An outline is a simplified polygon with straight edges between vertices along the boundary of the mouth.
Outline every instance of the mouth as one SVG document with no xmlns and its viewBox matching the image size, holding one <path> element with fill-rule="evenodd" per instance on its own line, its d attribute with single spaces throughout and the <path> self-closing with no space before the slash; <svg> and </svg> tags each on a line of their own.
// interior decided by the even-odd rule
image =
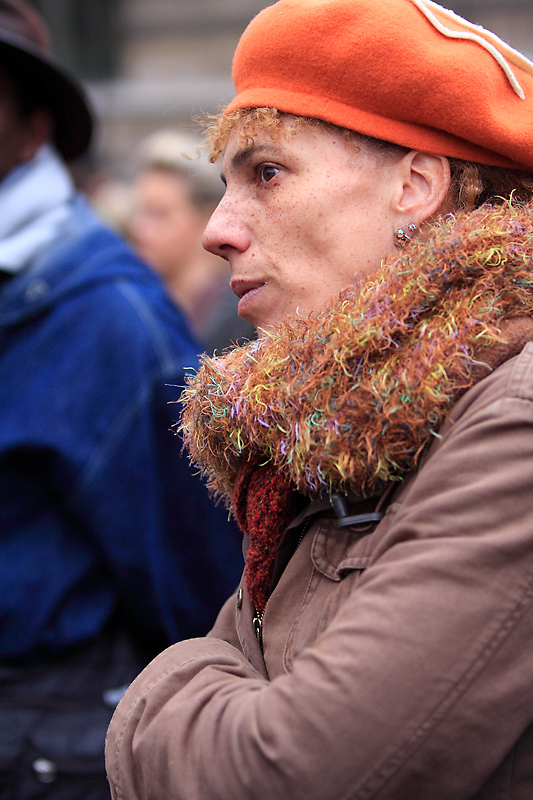
<svg viewBox="0 0 533 800">
<path fill-rule="evenodd" d="M 250 293 L 262 288 L 266 282 L 262 281 L 248 281 L 240 279 L 232 279 L 230 283 L 230 288 L 240 300 Z"/>
<path fill-rule="evenodd" d="M 236 279 L 231 279 L 230 286 L 239 299 L 238 308 L 238 314 L 252 323 L 257 326 L 257 300 L 260 304 L 260 298 L 263 289 L 268 282 L 257 280 L 255 281 Z"/>
</svg>

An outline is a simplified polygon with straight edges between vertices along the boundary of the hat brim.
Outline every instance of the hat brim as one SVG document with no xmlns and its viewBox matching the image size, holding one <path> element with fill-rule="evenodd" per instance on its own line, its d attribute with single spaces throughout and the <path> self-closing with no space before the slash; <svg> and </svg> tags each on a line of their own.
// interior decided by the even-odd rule
<svg viewBox="0 0 533 800">
<path fill-rule="evenodd" d="M 50 55 L 32 47 L 28 41 L 6 30 L 0 30 L 0 69 L 3 64 L 22 85 L 27 84 L 31 86 L 39 102 L 51 111 L 55 121 L 54 142 L 58 150 L 67 162 L 76 158 L 86 151 L 91 141 L 93 130 L 93 117 L 83 87 Z"/>
</svg>

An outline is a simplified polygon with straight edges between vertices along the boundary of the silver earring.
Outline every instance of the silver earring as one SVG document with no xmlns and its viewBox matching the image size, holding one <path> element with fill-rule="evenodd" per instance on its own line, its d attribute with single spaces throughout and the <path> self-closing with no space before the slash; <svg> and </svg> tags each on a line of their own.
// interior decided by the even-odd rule
<svg viewBox="0 0 533 800">
<path fill-rule="evenodd" d="M 396 230 L 394 235 L 396 240 L 395 244 L 399 249 L 403 248 L 405 244 L 411 240 L 411 236 L 417 229 L 417 225 L 414 223 L 410 223 L 408 226 L 408 230 L 411 235 L 409 235 L 401 228 Z"/>
</svg>

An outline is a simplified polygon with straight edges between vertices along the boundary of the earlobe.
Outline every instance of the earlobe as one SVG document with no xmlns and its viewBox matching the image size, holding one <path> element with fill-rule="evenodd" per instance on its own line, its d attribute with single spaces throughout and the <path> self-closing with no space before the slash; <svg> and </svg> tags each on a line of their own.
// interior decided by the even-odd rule
<svg viewBox="0 0 533 800">
<path fill-rule="evenodd" d="M 445 201 L 451 181 L 449 161 L 446 157 L 426 153 L 418 151 L 409 151 L 399 164 L 402 185 L 397 198 L 395 211 L 419 226 L 439 210 Z"/>
<path fill-rule="evenodd" d="M 408 243 L 414 235 L 418 229 L 418 227 L 415 223 L 411 222 L 407 227 L 407 233 L 403 228 L 395 229 L 395 246 L 399 249 L 403 249 L 406 243 Z"/>
</svg>

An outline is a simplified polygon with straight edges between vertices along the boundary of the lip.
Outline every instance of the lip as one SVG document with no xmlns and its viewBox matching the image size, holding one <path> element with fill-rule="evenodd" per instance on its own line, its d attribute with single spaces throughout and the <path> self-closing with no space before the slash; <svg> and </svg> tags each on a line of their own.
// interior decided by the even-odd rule
<svg viewBox="0 0 533 800">
<path fill-rule="evenodd" d="M 235 294 L 239 297 L 238 310 L 239 315 L 247 319 L 250 312 L 250 308 L 266 284 L 266 281 L 258 280 L 254 281 L 235 278 L 230 281 L 230 287 Z"/>
<path fill-rule="evenodd" d="M 240 299 L 244 298 L 249 293 L 261 288 L 266 283 L 263 281 L 254 281 L 232 278 L 230 282 L 230 288 L 237 296 Z"/>
</svg>

